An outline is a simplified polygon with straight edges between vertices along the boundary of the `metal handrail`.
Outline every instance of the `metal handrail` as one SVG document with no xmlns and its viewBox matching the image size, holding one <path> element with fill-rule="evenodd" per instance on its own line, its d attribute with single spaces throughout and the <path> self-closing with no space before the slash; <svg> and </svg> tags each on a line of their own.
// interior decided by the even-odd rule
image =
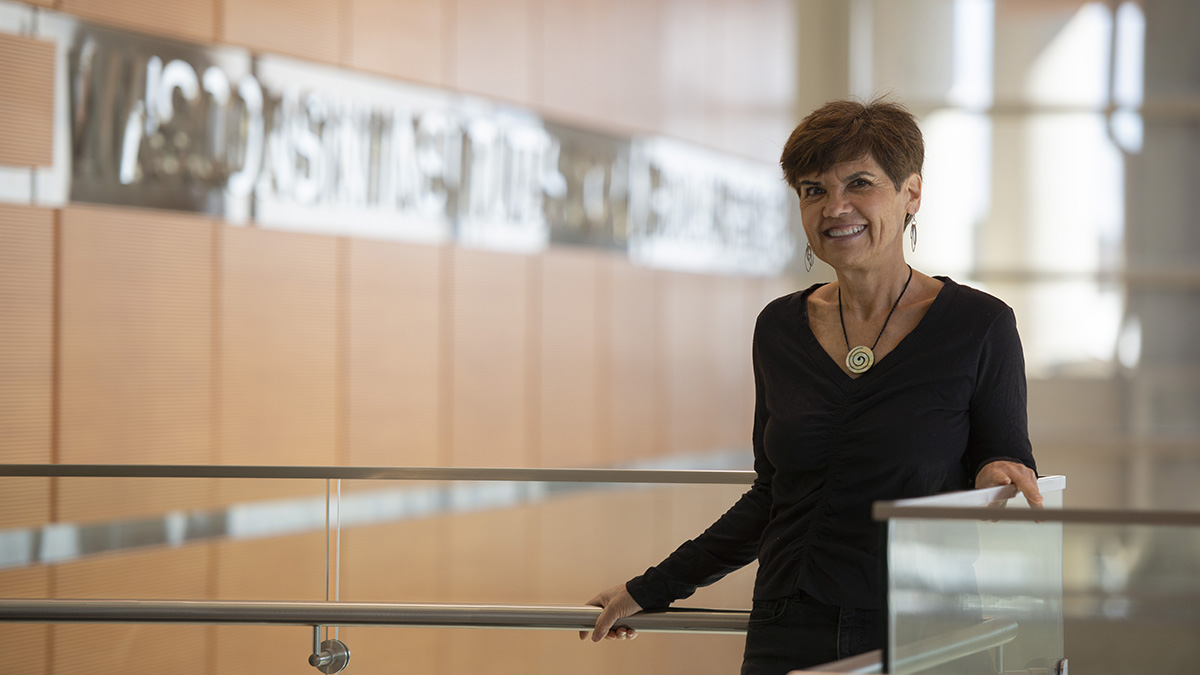
<svg viewBox="0 0 1200 675">
<path fill-rule="evenodd" d="M 1103 525 L 1166 526 L 1180 526 L 1191 527 L 1200 526 L 1200 511 L 1132 510 L 1104 509 L 1008 509 L 981 507 L 971 508 L 955 507 L 899 506 L 886 502 L 876 502 L 873 509 L 874 520 L 906 519 L 960 520 L 971 521 L 1009 521 L 1047 523 L 1069 523 Z"/>
<path fill-rule="evenodd" d="M 386 467 L 195 465 L 61 464 L 0 464 L 0 477 L 94 477 L 117 478 L 232 478 L 463 481 L 563 482 L 610 483 L 703 484 L 751 484 L 755 475 L 754 471 L 563 468 L 458 467 Z"/>
<path fill-rule="evenodd" d="M 1005 486 L 892 501 L 878 501 L 873 504 L 872 514 L 875 520 L 911 519 L 1038 522 L 1113 525 L 1178 526 L 1200 526 L 1200 511 L 1135 510 L 1125 509 L 1077 509 L 1057 508 L 1035 509 L 1005 509 L 1003 503 L 1019 494 L 1015 485 Z M 1038 488 L 1044 494 L 1065 489 L 1066 480 L 1062 475 L 1038 478 Z"/>
<path fill-rule="evenodd" d="M 592 630 L 601 609 L 592 606 L 410 603 L 190 601 L 186 600 L 0 600 L 0 623 L 122 623 L 325 626 L 414 626 L 448 628 L 491 628 L 567 630 Z M 1019 631 L 1016 621 L 995 618 L 970 627 L 899 646 L 894 664 L 907 672 L 917 672 L 1013 641 Z M 689 609 L 635 614 L 620 622 L 642 632 L 731 634 L 744 633 L 750 616 L 746 611 Z M 877 650 L 815 668 L 809 672 L 881 673 L 881 652 Z"/>
<path fill-rule="evenodd" d="M 932 506 L 941 508 L 956 507 L 986 507 L 1017 497 L 1020 493 L 1015 485 L 1006 485 L 942 493 L 921 497 L 908 498 L 886 502 L 897 507 Z M 1038 489 L 1043 496 L 1064 490 L 1066 486 L 1066 477 L 1061 475 L 1042 476 L 1036 480 Z"/>
<path fill-rule="evenodd" d="M 119 600 L 21 599 L 0 601 L 0 622 L 45 623 L 147 623 L 330 626 L 403 626 L 591 630 L 601 610 L 593 606 L 418 603 L 279 602 L 164 600 Z M 620 622 L 642 632 L 729 633 L 745 633 L 749 615 L 748 611 L 689 609 L 642 613 L 624 619 Z"/>
</svg>

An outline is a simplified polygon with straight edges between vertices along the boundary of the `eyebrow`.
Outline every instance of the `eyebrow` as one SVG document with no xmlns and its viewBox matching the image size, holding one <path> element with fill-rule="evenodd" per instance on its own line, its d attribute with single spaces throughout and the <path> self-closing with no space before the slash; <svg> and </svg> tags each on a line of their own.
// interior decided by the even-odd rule
<svg viewBox="0 0 1200 675">
<path fill-rule="evenodd" d="M 856 179 L 862 177 L 868 177 L 874 179 L 875 175 L 868 171 L 863 170 L 851 174 L 843 179 L 843 181 L 848 182 Z"/>
<path fill-rule="evenodd" d="M 861 177 L 876 178 L 875 174 L 864 170 L 855 172 L 847 176 L 842 179 L 843 182 L 849 182 Z M 798 181 L 798 185 L 807 185 L 820 186 L 821 182 L 817 180 L 810 180 L 806 179 Z"/>
</svg>

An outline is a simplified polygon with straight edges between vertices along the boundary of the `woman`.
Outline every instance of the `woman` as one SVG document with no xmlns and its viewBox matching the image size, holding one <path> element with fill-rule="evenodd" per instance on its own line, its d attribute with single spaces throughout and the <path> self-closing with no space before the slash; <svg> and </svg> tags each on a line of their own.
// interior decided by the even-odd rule
<svg viewBox="0 0 1200 675">
<path fill-rule="evenodd" d="M 780 674 L 880 648 L 882 635 L 879 537 L 869 511 L 874 500 L 907 498 L 966 488 L 1015 484 L 1035 507 L 1041 502 L 1027 429 L 1024 365 L 1012 309 L 985 293 L 913 270 L 904 260 L 904 236 L 921 205 L 923 141 L 914 117 L 899 105 L 879 100 L 866 104 L 846 100 L 828 103 L 804 119 L 791 135 L 780 158 L 785 178 L 799 196 L 809 264 L 814 256 L 834 267 L 837 282 L 817 285 L 771 302 L 758 317 L 753 346 L 756 404 L 753 433 L 756 479 L 751 489 L 711 527 L 644 574 L 598 595 L 588 603 L 604 608 L 590 637 L 633 638 L 637 632 L 616 622 L 645 608 L 661 608 L 757 558 L 759 563 L 742 670 L 743 675 Z"/>
</svg>

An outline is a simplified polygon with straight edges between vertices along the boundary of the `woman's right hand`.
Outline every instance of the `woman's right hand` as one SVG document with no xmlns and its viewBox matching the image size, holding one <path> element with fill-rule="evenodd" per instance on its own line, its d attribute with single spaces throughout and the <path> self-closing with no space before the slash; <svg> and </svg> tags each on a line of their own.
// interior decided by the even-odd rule
<svg viewBox="0 0 1200 675">
<path fill-rule="evenodd" d="M 590 634 L 593 642 L 598 642 L 602 639 L 635 639 L 638 631 L 626 626 L 615 626 L 617 621 L 642 611 L 642 607 L 635 601 L 622 584 L 603 591 L 590 600 L 585 604 L 601 607 L 603 611 L 599 615 L 594 628 Z M 589 635 L 589 631 L 580 631 L 579 636 L 582 641 Z"/>
</svg>

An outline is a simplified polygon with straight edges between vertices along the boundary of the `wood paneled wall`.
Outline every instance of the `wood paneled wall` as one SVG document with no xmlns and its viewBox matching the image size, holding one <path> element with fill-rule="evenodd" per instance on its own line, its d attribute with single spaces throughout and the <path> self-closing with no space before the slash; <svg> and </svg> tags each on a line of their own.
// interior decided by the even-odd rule
<svg viewBox="0 0 1200 675">
<path fill-rule="evenodd" d="M 663 275 L 653 270 L 637 267 L 623 261 L 614 261 L 609 267 L 606 302 L 611 316 L 607 337 L 610 345 L 609 360 L 606 375 L 610 393 L 607 402 L 609 413 L 608 433 L 613 461 L 619 463 L 666 453 L 665 428 L 662 422 L 665 409 L 663 364 L 664 358 L 660 351 L 660 300 L 658 288 Z"/>
<path fill-rule="evenodd" d="M 352 239 L 347 242 L 344 277 L 346 285 L 343 332 L 346 341 L 345 368 L 346 462 L 359 466 L 376 466 L 402 462 L 411 466 L 435 466 L 449 463 L 446 449 L 449 384 L 444 376 L 451 352 L 443 337 L 448 319 L 448 290 L 443 277 L 449 267 L 450 250 L 444 248 Z M 397 457 L 398 448 L 404 448 L 402 460 Z"/>
<path fill-rule="evenodd" d="M 61 463 L 195 464 L 216 462 L 213 450 L 213 251 L 214 223 L 194 215 L 80 206 L 63 210 L 57 270 L 58 305 L 56 455 Z M 58 518 L 70 521 L 123 518 L 173 509 L 200 508 L 211 505 L 208 481 L 87 480 L 59 480 Z"/>
<path fill-rule="evenodd" d="M 449 457 L 452 464 L 464 466 L 531 466 L 534 460 L 531 449 L 531 356 L 527 348 L 530 344 L 530 258 L 456 248 L 450 257 L 450 309 L 452 316 L 446 338 L 452 351 L 449 382 L 451 407 Z"/>
<path fill-rule="evenodd" d="M 771 282 L 675 274 L 640 268 L 605 252 L 568 248 L 527 256 L 227 226 L 196 215 L 80 205 L 54 210 L 0 204 L 0 462 L 553 466 L 608 466 L 662 455 L 747 445 L 750 415 L 749 334 Z M 499 99 L 603 131 L 660 133 L 772 162 L 792 125 L 792 47 L 785 37 L 793 20 L 787 0 L 567 0 L 298 0 L 115 0 L 28 1 L 96 23 L 198 43 L 235 45 Z M 343 534 L 342 599 L 580 603 L 600 589 L 640 572 L 726 509 L 732 495 L 688 488 L 568 497 L 537 505 L 350 530 Z M 323 537 L 299 536 L 114 554 L 60 565 L 0 571 L 0 593 L 9 597 L 324 598 Z M 591 645 L 565 633 L 344 628 L 358 671 L 577 673 L 733 670 L 741 653 L 739 638 L 647 636 L 631 645 Z M 284 663 L 301 671 L 311 635 L 304 629 L 31 625 L 10 630 L 33 656 L 21 666 L 29 673 L 274 672 Z M 25 480 L 0 481 L 0 528 L 144 517 L 247 500 L 323 494 L 316 482 Z M 50 162 L 54 52 L 49 44 L 18 36 L 0 36 L 0 165 L 30 167 Z M 729 581 L 710 604 L 747 606 L 752 570 Z"/>
<path fill-rule="evenodd" d="M 0 308 L 0 411 L 0 446 L 3 450 L 3 461 L 18 463 L 49 463 L 55 460 L 53 449 L 54 287 L 54 212 L 45 209 L 0 205 Z M 50 515 L 50 479 L 0 479 L 0 529 L 40 524 L 49 521 Z"/>
<path fill-rule="evenodd" d="M 369 72 L 515 103 L 554 118 L 619 133 L 638 132 L 660 133 L 773 163 L 796 120 L 793 108 L 797 81 L 794 38 L 795 8 L 788 0 L 284 0 L 47 0 L 41 3 L 88 21 L 194 42 L 231 45 Z M 5 79 L 18 71 L 0 67 L 0 120 L 8 103 L 36 104 L 34 94 L 50 97 L 50 78 L 33 78 L 38 88 L 21 87 L 18 97 L 5 96 Z M 50 115 L 18 115 L 24 124 L 43 124 L 45 134 L 4 135 L 14 124 L 0 124 L 0 164 L 6 139 L 26 145 L 42 137 L 47 163 Z M 0 38 L 0 65 L 14 53 L 11 41 L 25 53 L 33 42 L 22 38 Z M 52 49 L 44 54 L 42 69 L 52 67 Z"/>
<path fill-rule="evenodd" d="M 561 247 L 533 256 L 228 226 L 196 215 L 79 205 L 60 210 L 0 206 L 0 398 L 0 462 L 561 466 L 610 466 L 658 455 L 746 445 L 750 414 L 749 335 L 768 282 L 640 269 L 605 251 Z M 345 599 L 574 603 L 641 571 L 712 521 L 736 496 L 692 486 L 675 491 L 620 492 L 346 531 Z M 231 599 L 323 599 L 324 538 L 307 534 L 107 555 L 42 569 L 0 574 L 3 593 L 82 597 L 211 597 Z M 405 631 L 402 639 L 359 629 L 378 660 L 407 643 L 405 663 L 433 665 L 423 672 L 550 672 L 552 664 L 570 663 L 574 672 L 737 661 L 737 640 L 695 643 L 700 638 L 660 637 L 656 645 L 617 651 L 574 642 L 573 635 L 493 631 Z M 75 673 L 97 653 L 106 661 L 97 672 L 160 672 L 175 658 L 198 672 L 272 668 L 308 648 L 302 631 L 279 629 L 61 626 L 20 632 L 51 655 L 31 673 Z M 246 501 L 324 495 L 324 481 L 24 479 L 4 481 L 5 527 L 140 518 Z M 750 575 L 711 597 L 735 607 L 749 600 Z M 497 649 L 508 654 L 497 671 Z"/>
<path fill-rule="evenodd" d="M 226 226 L 192 214 L 75 205 L 60 212 L 20 207 L 0 207 L 0 294 L 5 310 L 0 318 L 3 418 L 4 461 L 60 461 L 66 463 L 537 466 L 606 466 L 665 453 L 696 452 L 747 444 L 750 411 L 749 339 L 765 283 L 754 279 L 708 277 L 638 268 L 606 252 L 565 247 L 532 256 Z M 166 507 L 140 490 L 138 505 L 97 501 L 89 489 L 77 496 L 64 480 L 60 518 L 107 519 L 161 512 Z M 162 495 L 175 509 L 210 506 L 210 497 L 175 484 Z"/>
<path fill-rule="evenodd" d="M 28 167 L 49 166 L 52 162 L 55 43 L 14 35 L 0 34 L 0 165 Z"/>
<path fill-rule="evenodd" d="M 51 660 L 51 626 L 47 624 L 6 624 L 6 643 L 22 645 L 22 668 L 33 675 L 47 675 Z M 49 569 L 42 567 L 0 570 L 0 586 L 6 598 L 35 599 L 51 597 L 52 590 Z"/>
<path fill-rule="evenodd" d="M 437 86 L 449 86 L 455 58 L 452 48 L 456 42 L 450 32 L 454 25 L 454 6 L 442 0 L 343 0 L 346 31 L 350 36 L 343 46 L 343 65 L 419 83 Z"/>
<path fill-rule="evenodd" d="M 610 313 L 602 304 L 601 285 L 608 279 L 601 276 L 606 260 L 590 252 L 565 249 L 540 258 L 535 266 L 539 291 L 537 319 L 536 349 L 540 355 L 534 379 L 538 435 L 536 441 L 537 463 L 547 466 L 598 466 L 611 464 L 611 451 L 605 423 L 610 411 L 601 403 L 608 401 L 607 378 L 602 379 L 601 372 L 607 360 Z"/>
<path fill-rule="evenodd" d="M 264 464 L 323 465 L 339 463 L 342 451 L 339 435 L 341 373 L 340 344 L 341 294 L 337 239 L 314 235 L 233 227 L 222 229 L 220 259 L 219 361 L 220 401 L 218 407 L 219 457 L 223 463 L 239 463 L 249 456 Z"/>
<path fill-rule="evenodd" d="M 224 3 L 220 0 L 175 0 L 171 2 L 156 2 L 144 0 L 51 0 L 45 4 L 88 21 L 164 36 L 205 43 L 214 41 L 217 31 L 218 8 L 225 4 L 236 6 L 245 3 L 235 2 Z"/>
<path fill-rule="evenodd" d="M 52 666 L 49 672 L 55 675 L 70 675 L 83 672 L 96 673 L 200 673 L 213 672 L 209 647 L 209 628 L 188 626 L 134 625 L 81 625 L 61 624 L 52 627 Z M 52 569 L 54 597 L 100 599 L 113 598 L 136 599 L 202 599 L 211 596 L 211 562 L 207 546 L 165 549 L 102 557 L 59 565 Z"/>
</svg>

